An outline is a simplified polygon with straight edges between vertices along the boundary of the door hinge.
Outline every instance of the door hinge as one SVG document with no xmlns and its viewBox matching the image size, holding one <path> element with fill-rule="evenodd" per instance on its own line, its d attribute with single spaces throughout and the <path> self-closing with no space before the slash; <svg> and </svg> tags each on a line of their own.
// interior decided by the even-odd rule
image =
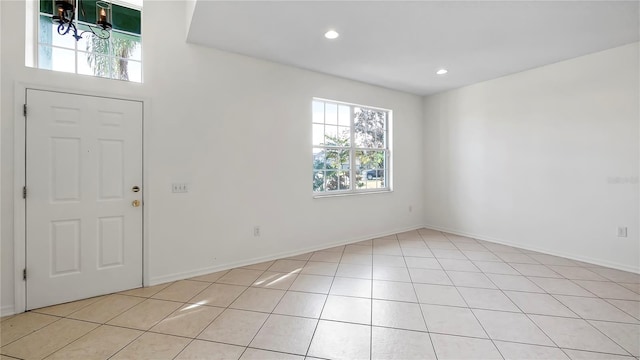
<svg viewBox="0 0 640 360">
<path fill-rule="evenodd" d="M 23 106 L 23 116 L 25 116 L 26 118 L 27 114 L 27 106 L 25 103 Z"/>
<path fill-rule="evenodd" d="M 26 268 L 24 269 L 23 270 L 23 280 L 25 280 L 26 282 L 27 276 L 27 272 Z"/>
<path fill-rule="evenodd" d="M 26 186 L 23 186 L 22 195 L 23 199 L 26 199 L 27 195 L 27 190 Z"/>
</svg>

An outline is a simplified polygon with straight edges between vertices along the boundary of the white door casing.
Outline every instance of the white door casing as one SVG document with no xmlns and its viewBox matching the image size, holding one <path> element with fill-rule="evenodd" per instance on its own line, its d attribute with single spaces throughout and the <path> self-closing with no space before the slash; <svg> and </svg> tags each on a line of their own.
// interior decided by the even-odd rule
<svg viewBox="0 0 640 360">
<path fill-rule="evenodd" d="M 142 286 L 142 102 L 27 89 L 26 142 L 26 267 L 27 271 L 26 292 L 27 310 Z M 133 192 L 133 186 L 139 186 L 140 192 Z M 139 206 L 133 206 L 136 200 L 140 202 Z"/>
</svg>

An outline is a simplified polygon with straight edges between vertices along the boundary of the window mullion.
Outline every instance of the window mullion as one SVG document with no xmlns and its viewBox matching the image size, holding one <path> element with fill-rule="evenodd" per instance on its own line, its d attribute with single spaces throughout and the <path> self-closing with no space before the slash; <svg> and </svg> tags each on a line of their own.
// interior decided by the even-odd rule
<svg viewBox="0 0 640 360">
<path fill-rule="evenodd" d="M 385 160 L 384 175 L 384 179 L 385 183 L 383 187 L 390 188 L 390 176 L 389 178 L 390 172 L 390 159 L 391 155 L 389 150 L 387 147 L 385 150 Z"/>
<path fill-rule="evenodd" d="M 357 187 L 354 185 L 357 181 L 356 166 L 356 162 L 355 139 L 355 121 L 354 114 L 355 114 L 353 106 L 349 106 L 350 114 L 350 144 L 351 164 L 350 175 L 351 179 L 350 184 L 350 191 L 356 191 Z"/>
<path fill-rule="evenodd" d="M 327 187 L 327 175 L 328 171 L 327 166 L 327 152 L 328 148 L 326 147 L 326 136 L 327 131 L 326 118 L 326 102 L 324 102 L 323 105 L 323 142 L 322 142 L 325 146 L 323 146 L 324 150 L 324 156 L 323 165 L 324 169 L 323 174 L 323 191 L 324 193 L 328 193 L 329 191 Z"/>
<path fill-rule="evenodd" d="M 78 41 L 76 40 L 74 44 L 74 73 L 78 75 Z M 78 4 L 79 6 L 79 0 L 78 0 L 76 1 L 75 2 L 75 8 L 76 10 L 74 15 L 75 19 L 75 24 L 76 24 L 78 28 L 77 30 L 79 31 L 80 24 L 79 19 L 79 13 L 78 8 L 79 10 Z"/>
</svg>

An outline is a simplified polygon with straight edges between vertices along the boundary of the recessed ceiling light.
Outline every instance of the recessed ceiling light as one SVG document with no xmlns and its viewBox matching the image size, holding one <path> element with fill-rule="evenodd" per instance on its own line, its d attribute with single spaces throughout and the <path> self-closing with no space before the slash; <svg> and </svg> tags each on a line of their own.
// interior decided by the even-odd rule
<svg viewBox="0 0 640 360">
<path fill-rule="evenodd" d="M 441 69 L 437 71 L 436 74 L 439 75 L 443 75 L 448 73 L 448 70 L 446 69 Z"/>
<path fill-rule="evenodd" d="M 330 39 L 335 39 L 339 37 L 339 33 L 333 30 L 329 30 L 324 34 L 325 38 Z"/>
</svg>

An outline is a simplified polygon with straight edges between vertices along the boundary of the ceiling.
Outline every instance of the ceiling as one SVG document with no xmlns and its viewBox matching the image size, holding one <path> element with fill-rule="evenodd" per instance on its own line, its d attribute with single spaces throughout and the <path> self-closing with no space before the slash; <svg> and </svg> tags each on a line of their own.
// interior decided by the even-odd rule
<svg viewBox="0 0 640 360">
<path fill-rule="evenodd" d="M 215 1 L 197 0 L 188 36 L 189 42 L 412 93 L 428 95 L 618 46 L 639 41 L 639 1 L 336 1 Z M 332 28 L 341 34 L 336 40 L 326 40 L 323 33 Z M 440 68 L 447 68 L 450 72 L 443 76 L 434 74 Z"/>
</svg>

